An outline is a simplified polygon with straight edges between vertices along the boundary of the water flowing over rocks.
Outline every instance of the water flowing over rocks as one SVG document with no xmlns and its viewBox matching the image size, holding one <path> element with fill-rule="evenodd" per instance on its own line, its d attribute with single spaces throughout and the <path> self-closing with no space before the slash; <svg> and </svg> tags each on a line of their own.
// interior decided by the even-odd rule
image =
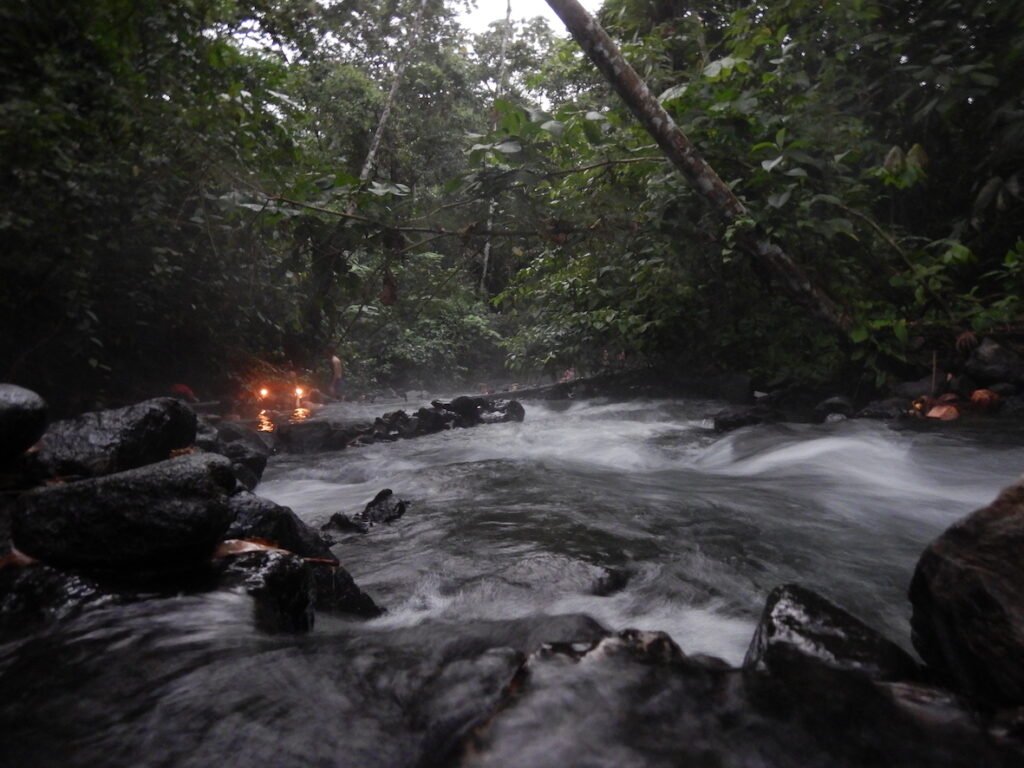
<svg viewBox="0 0 1024 768">
<path fill-rule="evenodd" d="M 313 628 L 316 591 L 312 573 L 302 558 L 289 553 L 277 551 L 244 552 L 223 560 L 219 586 L 223 588 L 239 587 L 253 597 L 255 625 L 266 632 L 306 632 Z"/>
<path fill-rule="evenodd" d="M 91 579 L 80 574 L 64 572 L 40 563 L 23 566 L 9 565 L 0 567 L 0 632 L 13 636 L 55 621 L 67 619 L 86 608 L 115 602 L 116 598 Z"/>
<path fill-rule="evenodd" d="M 22 495 L 11 522 L 13 544 L 28 555 L 55 565 L 120 569 L 174 567 L 208 558 L 232 519 L 227 496 L 236 483 L 228 459 L 213 455 L 190 455 L 99 478 L 44 487 Z"/>
<path fill-rule="evenodd" d="M 540 768 L 571 765 L 604 766 L 739 766 L 764 765 L 797 768 L 847 766 L 1013 766 L 1024 756 L 1020 744 L 1005 741 L 981 723 L 953 697 L 936 689 L 908 684 L 876 683 L 866 676 L 816 663 L 812 667 L 816 674 L 801 677 L 801 685 L 752 668 L 737 670 L 715 659 L 686 656 L 665 634 L 627 630 L 589 646 L 553 645 L 534 653 L 525 665 L 514 694 L 468 745 L 460 765 Z"/>
<path fill-rule="evenodd" d="M 35 462 L 44 476 L 100 476 L 135 468 L 167 459 L 172 451 L 193 445 L 196 435 L 197 416 L 187 405 L 173 398 L 157 398 L 123 408 L 86 413 L 76 418 L 53 423 L 42 437 L 38 451 L 34 456 Z"/>
<path fill-rule="evenodd" d="M 32 391 L 12 384 L 0 384 L 0 469 L 19 457 L 39 440 L 46 428 L 48 411 L 46 403 L 39 395 Z"/>
<path fill-rule="evenodd" d="M 908 594 L 913 605 L 912 625 L 914 646 L 926 662 L 954 686 L 981 701 L 1006 706 L 1024 706 L 1024 482 L 1005 490 L 993 503 L 950 527 L 926 548 L 918 563 Z"/>
</svg>

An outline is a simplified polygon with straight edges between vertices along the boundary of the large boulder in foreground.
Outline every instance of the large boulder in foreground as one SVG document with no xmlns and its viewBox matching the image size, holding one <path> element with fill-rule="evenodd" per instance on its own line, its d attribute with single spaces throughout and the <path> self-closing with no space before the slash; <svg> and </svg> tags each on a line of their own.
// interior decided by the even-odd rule
<svg viewBox="0 0 1024 768">
<path fill-rule="evenodd" d="M 1024 705 L 1024 481 L 1003 491 L 993 503 L 953 525 L 927 547 L 917 565 L 908 594 L 913 605 L 912 626 L 914 646 L 926 663 L 959 689 L 979 700 L 999 705 Z"/>
<path fill-rule="evenodd" d="M 821 596 L 799 585 L 785 585 L 772 590 L 744 661 L 744 666 L 785 674 L 791 673 L 805 662 L 812 661 L 840 669 L 860 672 L 873 679 L 894 681 L 915 679 L 918 675 L 918 667 L 909 654 L 849 613 Z"/>
<path fill-rule="evenodd" d="M 207 559 L 233 518 L 227 495 L 236 485 L 229 460 L 218 455 L 201 454 L 185 456 L 105 477 L 46 487 L 26 493 L 20 498 L 12 518 L 12 539 L 17 548 L 30 556 L 58 566 L 110 569 L 162 568 L 182 566 Z"/>
<path fill-rule="evenodd" d="M 0 384 L 0 468 L 16 459 L 40 439 L 46 429 L 47 419 L 47 406 L 43 398 L 30 390 L 11 384 Z"/>
<path fill-rule="evenodd" d="M 43 436 L 35 460 L 44 474 L 55 476 L 101 476 L 139 467 L 167 459 L 172 451 L 190 446 L 196 438 L 196 415 L 186 404 L 173 398 L 156 398 L 123 408 L 86 413 L 72 419 L 54 422 Z"/>
</svg>

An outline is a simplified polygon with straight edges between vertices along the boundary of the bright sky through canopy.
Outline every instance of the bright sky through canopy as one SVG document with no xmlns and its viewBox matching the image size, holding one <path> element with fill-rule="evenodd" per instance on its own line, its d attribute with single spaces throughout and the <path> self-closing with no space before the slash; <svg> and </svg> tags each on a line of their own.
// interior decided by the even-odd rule
<svg viewBox="0 0 1024 768">
<path fill-rule="evenodd" d="M 506 0 L 477 0 L 477 8 L 463 16 L 462 22 L 474 32 L 485 31 L 491 22 L 504 20 L 506 13 Z M 544 17 L 556 34 L 567 34 L 564 26 L 561 21 L 544 0 L 512 0 L 512 19 L 517 20 L 539 16 Z M 601 5 L 601 0 L 581 0 L 581 4 L 593 14 Z"/>
</svg>

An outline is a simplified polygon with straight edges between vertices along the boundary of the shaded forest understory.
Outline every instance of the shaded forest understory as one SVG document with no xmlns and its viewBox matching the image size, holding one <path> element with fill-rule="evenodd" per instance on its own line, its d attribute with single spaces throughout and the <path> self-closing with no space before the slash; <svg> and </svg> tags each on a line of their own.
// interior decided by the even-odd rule
<svg viewBox="0 0 1024 768">
<path fill-rule="evenodd" d="M 758 382 L 832 383 L 864 397 L 962 358 L 987 335 L 1012 350 L 1024 341 L 1024 189 L 1024 5 L 991 0 L 816 3 L 606 0 L 598 18 L 667 112 L 735 197 L 737 214 L 723 220 L 673 166 L 573 39 L 537 20 L 498 21 L 480 35 L 459 26 L 462 3 L 450 1 L 12 0 L 0 7 L 0 148 L 6 161 L 0 177 L 0 378 L 39 390 L 61 413 L 160 393 L 183 381 L 211 400 L 292 371 L 323 385 L 327 345 L 338 346 L 350 396 L 391 386 L 462 385 L 650 365 L 689 373 L 747 372 Z M 752 239 L 781 245 L 814 290 L 834 304 L 841 328 L 824 322 L 743 245 Z"/>
</svg>

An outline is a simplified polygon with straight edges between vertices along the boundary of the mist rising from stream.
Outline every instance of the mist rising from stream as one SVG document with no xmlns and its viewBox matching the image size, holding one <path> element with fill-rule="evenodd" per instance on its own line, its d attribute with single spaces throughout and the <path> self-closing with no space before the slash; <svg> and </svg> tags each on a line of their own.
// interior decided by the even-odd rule
<svg viewBox="0 0 1024 768">
<path fill-rule="evenodd" d="M 906 591 L 915 560 L 926 543 L 957 518 L 985 504 L 1024 469 L 1024 447 L 977 441 L 957 433 L 897 431 L 879 422 L 757 427 L 722 436 L 710 432 L 704 419 L 716 404 L 696 401 L 656 401 L 615 404 L 595 402 L 528 406 L 527 422 L 448 432 L 434 437 L 312 457 L 286 457 L 274 460 L 258 492 L 293 509 L 309 523 L 320 526 L 336 511 L 355 512 L 384 486 L 412 502 L 411 511 L 398 524 L 347 537 L 335 551 L 359 583 L 391 611 L 374 625 L 382 629 L 433 619 L 456 622 L 546 613 L 587 612 L 613 629 L 632 627 L 667 630 L 686 651 L 709 653 L 740 662 L 768 590 L 794 580 L 819 590 L 908 647 Z M 632 575 L 626 589 L 604 598 L 589 593 L 602 568 L 626 569 Z"/>
<path fill-rule="evenodd" d="M 0 645 L 0 750 L 14 765 L 143 766 L 276 765 L 292 768 L 447 765 L 452 732 L 491 711 L 517 664 L 507 646 L 525 650 L 563 614 L 587 614 L 611 630 L 631 627 L 666 630 L 687 653 L 707 653 L 740 663 L 767 595 L 779 584 L 797 581 L 826 595 L 909 649 L 907 584 L 923 546 L 953 521 L 988 502 L 1024 469 L 1024 441 L 1019 433 L 972 434 L 957 426 L 925 431 L 900 430 L 875 422 L 747 428 L 725 436 L 715 435 L 703 419 L 721 404 L 695 401 L 642 401 L 623 404 L 595 402 L 527 405 L 527 420 L 312 456 L 274 457 L 257 492 L 291 508 L 310 525 L 320 526 L 335 512 L 354 513 L 385 486 L 412 503 L 400 521 L 342 537 L 333 550 L 355 579 L 389 613 L 369 623 L 320 613 L 310 635 L 266 635 L 253 627 L 251 599 L 241 594 L 215 592 L 100 607 Z M 621 569 L 631 576 L 623 589 L 602 598 L 592 588 L 607 569 Z M 331 406 L 334 416 L 372 416 L 399 404 Z M 571 639 L 588 630 L 584 619 L 562 621 Z"/>
</svg>

